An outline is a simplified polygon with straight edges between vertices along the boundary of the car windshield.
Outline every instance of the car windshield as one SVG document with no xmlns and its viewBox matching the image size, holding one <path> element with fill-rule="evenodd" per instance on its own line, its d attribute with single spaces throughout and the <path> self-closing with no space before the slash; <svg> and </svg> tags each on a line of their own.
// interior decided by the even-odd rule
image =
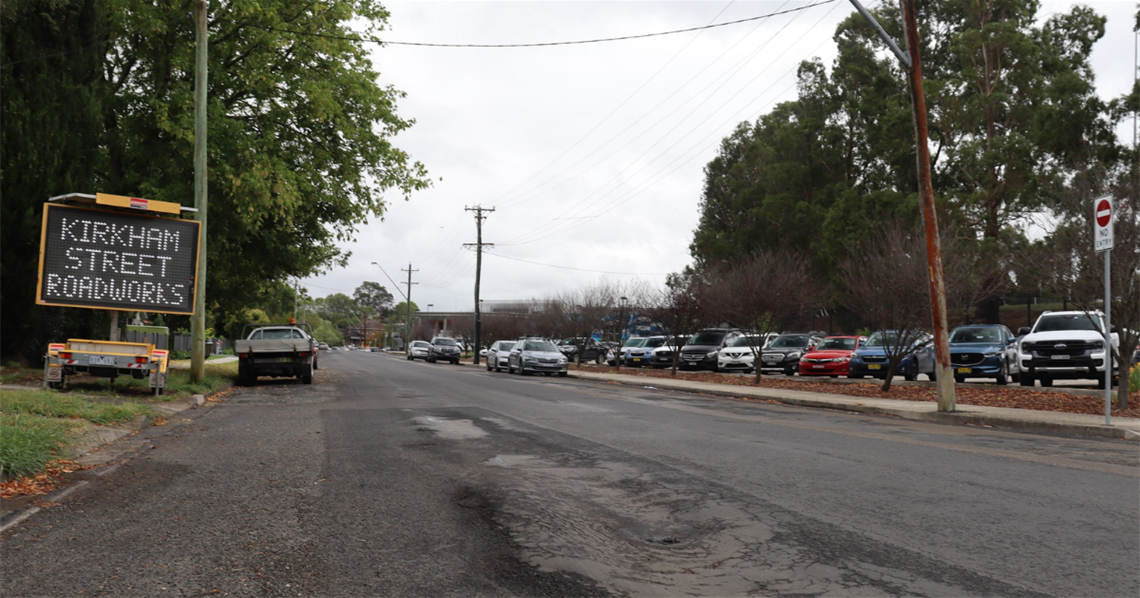
<svg viewBox="0 0 1140 598">
<path fill-rule="evenodd" d="M 635 348 L 644 346 L 647 340 L 646 338 L 630 338 L 622 345 L 624 349 L 625 347 Z"/>
<path fill-rule="evenodd" d="M 709 346 L 721 344 L 726 334 L 725 332 L 717 331 L 703 331 L 695 334 L 691 337 L 688 343 L 690 345 L 709 345 Z"/>
<path fill-rule="evenodd" d="M 730 346 L 733 347 L 761 347 L 763 344 L 763 338 L 756 336 L 742 336 L 733 341 Z"/>
<path fill-rule="evenodd" d="M 857 339 L 851 338 L 828 338 L 823 340 L 820 344 L 815 347 L 815 351 L 838 350 L 853 351 L 856 347 Z"/>
<path fill-rule="evenodd" d="M 1083 314 L 1066 314 L 1046 315 L 1041 317 L 1038 322 L 1034 331 L 1035 332 L 1070 331 L 1090 331 L 1099 332 L 1098 328 L 1093 324 L 1092 318 L 1096 318 L 1098 316 L 1087 316 Z"/>
<path fill-rule="evenodd" d="M 500 342 L 498 350 L 501 351 L 510 351 L 514 347 L 515 343 L 513 342 Z"/>
<path fill-rule="evenodd" d="M 997 328 L 989 327 L 964 327 L 953 330 L 948 341 L 951 343 L 997 343 L 1001 341 L 1001 334 Z"/>
<path fill-rule="evenodd" d="M 807 335 L 782 335 L 773 340 L 769 347 L 770 348 L 800 348 L 807 347 L 810 339 Z"/>
<path fill-rule="evenodd" d="M 523 344 L 522 351 L 545 352 L 558 352 L 557 347 L 552 342 L 546 341 L 525 341 Z"/>
<path fill-rule="evenodd" d="M 256 331 L 251 335 L 250 339 L 262 339 L 277 340 L 295 338 L 306 338 L 301 331 L 293 329 L 264 329 Z"/>
<path fill-rule="evenodd" d="M 896 346 L 898 343 L 898 336 L 897 332 L 893 332 L 885 333 L 880 331 L 871 335 L 865 345 L 868 347 L 875 347 Z"/>
<path fill-rule="evenodd" d="M 659 347 L 665 345 L 666 341 L 666 337 L 651 337 L 645 342 L 644 347 L 650 348 L 654 348 Z"/>
<path fill-rule="evenodd" d="M 442 346 L 458 346 L 456 341 L 454 339 L 446 338 L 440 338 L 433 340 L 434 344 Z"/>
</svg>

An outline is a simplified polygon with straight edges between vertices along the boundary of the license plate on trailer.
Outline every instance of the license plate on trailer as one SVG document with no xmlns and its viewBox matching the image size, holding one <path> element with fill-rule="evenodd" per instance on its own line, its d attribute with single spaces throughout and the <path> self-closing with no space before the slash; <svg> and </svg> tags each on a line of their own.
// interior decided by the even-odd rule
<svg viewBox="0 0 1140 598">
<path fill-rule="evenodd" d="M 967 374 L 972 372 L 972 369 L 968 367 L 961 367 L 957 369 L 957 373 L 963 374 Z"/>
<path fill-rule="evenodd" d="M 107 365 L 112 366 L 116 365 L 115 357 L 111 356 L 107 356 L 91 355 L 89 358 L 89 365 Z"/>
<path fill-rule="evenodd" d="M 868 364 L 867 367 L 870 370 L 880 370 L 882 366 L 879 364 Z"/>
<path fill-rule="evenodd" d="M 1052 358 L 1050 359 L 1057 360 L 1066 360 L 1070 359 L 1070 355 L 1054 355 L 1050 357 Z"/>
<path fill-rule="evenodd" d="M 290 363 L 292 362 L 292 358 L 288 357 L 277 357 L 275 360 L 276 363 Z"/>
</svg>

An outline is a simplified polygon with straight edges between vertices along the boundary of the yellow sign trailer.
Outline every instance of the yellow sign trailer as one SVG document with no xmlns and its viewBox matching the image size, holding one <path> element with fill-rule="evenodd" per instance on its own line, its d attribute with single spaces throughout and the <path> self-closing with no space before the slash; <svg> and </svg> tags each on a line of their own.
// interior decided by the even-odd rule
<svg viewBox="0 0 1140 598">
<path fill-rule="evenodd" d="M 49 206 L 44 209 L 44 233 L 41 240 L 40 281 L 37 299 L 39 304 L 112 309 L 137 309 L 167 313 L 192 313 L 199 231 L 198 223 L 178 220 L 172 222 L 190 224 L 189 237 L 190 257 L 181 256 L 182 261 L 193 262 L 177 268 L 179 256 L 161 253 L 173 238 L 175 247 L 183 247 L 169 231 L 120 224 L 95 221 L 73 223 L 67 228 L 49 230 Z M 119 376 L 146 379 L 157 397 L 166 388 L 169 352 L 147 343 L 78 339 L 70 339 L 65 343 L 50 343 L 45 357 L 44 388 L 60 389 L 66 385 L 68 377 L 79 373 L 110 378 L 112 382 Z M 53 198 L 49 202 L 68 203 L 117 210 L 104 218 L 115 218 L 114 214 L 169 215 L 197 211 L 168 202 L 104 194 L 69 194 Z M 155 274 L 166 274 L 168 263 L 172 273 L 185 271 L 186 279 L 163 283 Z M 128 252 L 113 251 L 98 244 L 109 239 L 127 245 Z M 62 271 L 76 270 L 78 275 L 45 274 L 45 261 Z M 48 233 L 54 233 L 53 242 L 72 241 L 52 251 L 48 250 Z M 108 261 L 107 254 L 118 254 L 131 258 L 131 263 Z M 132 294 L 148 300 L 149 305 L 131 305 Z M 44 297 L 45 289 L 59 291 L 60 297 Z M 136 242 L 152 253 L 149 257 L 133 247 Z M 99 272 L 79 272 L 89 262 L 89 269 L 101 268 Z M 176 306 L 169 299 L 189 299 Z M 161 219 L 147 219 L 158 227 Z M 162 305 L 158 298 L 166 298 L 167 305 Z M 123 265 L 130 265 L 134 270 L 128 271 Z M 117 278 L 101 279 L 109 274 Z"/>
<path fill-rule="evenodd" d="M 169 354 L 166 350 L 157 349 L 151 344 L 79 339 L 70 339 L 65 343 L 53 343 L 49 345 L 45 366 L 44 381 L 45 388 L 62 388 L 66 383 L 67 377 L 79 373 L 111 378 L 112 384 L 117 376 L 130 376 L 136 379 L 148 378 L 155 395 L 161 395 L 166 386 Z"/>
</svg>

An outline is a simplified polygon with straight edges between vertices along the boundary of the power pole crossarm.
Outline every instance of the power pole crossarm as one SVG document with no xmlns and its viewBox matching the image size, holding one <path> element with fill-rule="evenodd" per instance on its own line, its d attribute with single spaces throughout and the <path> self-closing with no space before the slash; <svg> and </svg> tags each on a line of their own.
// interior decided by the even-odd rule
<svg viewBox="0 0 1140 598">
<path fill-rule="evenodd" d="M 493 243 L 486 243 L 482 242 L 481 228 L 482 222 L 486 217 L 483 212 L 494 212 L 495 208 L 483 208 L 480 204 L 473 207 L 465 207 L 466 211 L 474 212 L 477 228 L 477 242 L 473 244 L 467 243 L 463 246 L 475 246 L 477 255 L 476 274 L 474 293 L 475 304 L 474 309 L 474 340 L 473 361 L 475 365 L 479 365 L 479 350 L 481 346 L 481 320 L 480 297 L 481 257 L 483 246 L 493 247 Z"/>
</svg>

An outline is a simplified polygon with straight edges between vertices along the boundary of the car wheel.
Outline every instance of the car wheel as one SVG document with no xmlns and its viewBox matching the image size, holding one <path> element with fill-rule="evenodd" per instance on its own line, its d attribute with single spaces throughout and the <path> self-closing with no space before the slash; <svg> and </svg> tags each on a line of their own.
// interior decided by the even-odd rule
<svg viewBox="0 0 1140 598">
<path fill-rule="evenodd" d="M 1002 386 L 1007 385 L 1009 381 L 1008 364 L 1003 360 L 1002 367 L 997 376 L 996 379 L 997 384 Z"/>
<path fill-rule="evenodd" d="M 864 375 L 860 375 L 848 374 L 847 377 L 849 379 L 860 379 L 860 380 L 864 378 Z"/>
<path fill-rule="evenodd" d="M 563 371 L 562 372 L 558 372 L 558 376 L 561 377 L 567 377 L 568 373 L 569 372 Z"/>
<path fill-rule="evenodd" d="M 451 361 L 452 365 L 457 365 L 459 364 L 459 360 L 457 359 L 455 359 Z"/>
<path fill-rule="evenodd" d="M 927 376 L 929 381 L 933 382 L 937 382 L 937 373 L 938 367 L 936 363 L 934 368 Z"/>
<path fill-rule="evenodd" d="M 789 368 L 784 370 L 784 375 L 789 376 L 794 376 L 797 370 L 793 368 Z"/>
<path fill-rule="evenodd" d="M 407 360 L 412 361 L 414 358 L 410 355 L 409 354 L 406 358 Z"/>
<path fill-rule="evenodd" d="M 917 367 L 916 365 L 913 371 L 907 371 L 903 373 L 904 380 L 913 382 L 917 380 Z"/>
<path fill-rule="evenodd" d="M 1026 371 L 1019 374 L 1019 384 L 1024 387 L 1033 387 L 1035 384 L 1035 377 L 1032 371 Z"/>
<path fill-rule="evenodd" d="M 1098 377 L 1097 380 L 1097 388 L 1103 390 L 1106 386 L 1104 377 Z"/>
<path fill-rule="evenodd" d="M 599 354 L 596 358 L 595 360 L 595 364 L 598 365 L 602 365 L 604 360 L 601 354 Z"/>
<path fill-rule="evenodd" d="M 1052 387 L 1053 383 L 1053 378 L 1049 377 L 1042 376 L 1040 380 L 1043 387 Z"/>
<path fill-rule="evenodd" d="M 957 384 L 961 384 L 965 382 L 965 377 L 955 375 L 957 376 L 954 376 L 955 381 Z"/>
</svg>

